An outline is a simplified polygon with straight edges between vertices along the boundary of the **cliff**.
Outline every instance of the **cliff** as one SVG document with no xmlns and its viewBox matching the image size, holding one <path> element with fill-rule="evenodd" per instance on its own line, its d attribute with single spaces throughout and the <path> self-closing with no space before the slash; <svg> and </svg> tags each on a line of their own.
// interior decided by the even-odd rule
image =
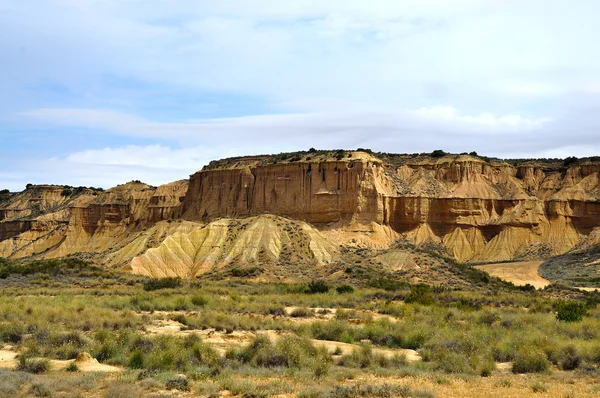
<svg viewBox="0 0 600 398">
<path fill-rule="evenodd" d="M 295 161 L 282 164 L 264 164 L 264 159 L 237 159 L 231 164 L 218 164 L 192 175 L 182 209 L 184 219 L 206 222 L 219 217 L 248 217 L 269 212 L 305 221 L 315 225 L 349 244 L 362 233 L 387 227 L 393 230 L 381 234 L 372 244 L 382 244 L 381 239 L 390 241 L 402 236 L 418 244 L 432 242 L 444 245 L 450 254 L 461 261 L 500 261 L 523 257 L 543 257 L 563 253 L 585 242 L 588 236 L 600 225 L 599 182 L 600 163 L 587 162 L 564 168 L 560 165 L 548 166 L 529 162 L 513 165 L 500 161 L 487 162 L 475 156 L 453 155 L 436 158 L 426 156 L 388 155 L 382 160 L 364 153 L 351 153 L 341 159 L 314 159 L 307 155 Z M 343 235 L 331 230 L 346 231 Z"/>
<path fill-rule="evenodd" d="M 187 181 L 179 181 L 156 188 L 139 182 L 132 182 L 104 191 L 80 187 L 75 189 L 71 187 L 39 185 L 29 187 L 25 190 L 0 203 L 0 214 L 4 215 L 0 223 L 0 256 L 18 258 L 33 256 L 47 258 L 54 258 L 82 252 L 102 254 L 116 250 L 138 235 L 142 231 L 163 220 L 171 219 L 176 216 L 181 201 L 187 189 Z"/>
<path fill-rule="evenodd" d="M 56 257 L 77 253 L 86 253 L 106 264 L 127 265 L 131 271 L 151 275 L 194 276 L 213 268 L 236 263 L 283 262 L 271 248 L 277 247 L 304 254 L 300 258 L 313 265 L 344 260 L 336 250 L 340 245 L 384 249 L 399 239 L 405 239 L 417 245 L 436 244 L 460 261 L 482 262 L 549 257 L 600 242 L 600 162 L 588 160 L 566 164 L 561 161 L 504 161 L 468 155 L 447 155 L 443 156 L 374 154 L 363 152 L 318 152 L 235 158 L 213 162 L 189 178 L 155 188 L 139 182 L 131 182 L 103 192 L 87 189 L 76 192 L 57 186 L 33 186 L 21 193 L 5 195 L 0 203 L 0 256 L 19 258 L 31 256 Z M 300 223 L 306 247 L 296 247 L 282 225 Z M 241 231 L 241 225 L 246 225 L 253 234 Z M 265 213 L 283 218 L 265 218 Z"/>
</svg>

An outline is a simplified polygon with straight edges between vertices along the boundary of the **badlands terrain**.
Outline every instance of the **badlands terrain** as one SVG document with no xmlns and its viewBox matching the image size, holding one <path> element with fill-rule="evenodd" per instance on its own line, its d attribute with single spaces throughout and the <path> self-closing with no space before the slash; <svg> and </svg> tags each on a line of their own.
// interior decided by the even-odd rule
<svg viewBox="0 0 600 398">
<path fill-rule="evenodd" d="M 29 184 L 23 192 L 0 191 L 0 397 L 36 396 L 155 397 L 195 396 L 286 397 L 471 397 L 490 396 L 591 397 L 600 394 L 600 294 L 593 289 L 600 286 L 600 159 L 499 160 L 471 154 L 447 154 L 439 150 L 428 154 L 399 155 L 361 151 L 310 151 L 216 160 L 186 179 L 155 187 L 136 180 L 110 189 Z"/>
<path fill-rule="evenodd" d="M 461 263 L 494 263 L 512 261 L 537 261 L 600 244 L 600 160 L 527 160 L 505 161 L 479 157 L 474 154 L 451 155 L 438 151 L 431 154 L 400 155 L 374 154 L 369 151 L 310 151 L 288 154 L 235 158 L 212 162 L 189 178 L 157 187 L 134 181 L 106 190 L 47 185 L 30 185 L 22 192 L 0 194 L 0 256 L 15 260 L 24 258 L 49 259 L 75 255 L 101 265 L 147 276 L 192 278 L 236 265 L 265 268 L 265 280 L 295 279 L 292 269 L 310 278 L 312 272 L 324 272 L 348 261 L 347 249 L 362 249 L 376 254 L 377 263 L 389 269 L 407 270 L 430 265 L 435 260 L 422 258 L 396 247 L 399 241 L 418 247 L 429 246 Z M 279 272 L 269 272 L 274 266 Z"/>
</svg>

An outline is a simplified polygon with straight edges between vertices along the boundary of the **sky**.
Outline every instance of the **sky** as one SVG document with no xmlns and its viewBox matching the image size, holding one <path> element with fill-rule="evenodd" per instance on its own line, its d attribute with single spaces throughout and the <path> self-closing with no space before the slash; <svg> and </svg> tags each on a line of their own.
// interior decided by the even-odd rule
<svg viewBox="0 0 600 398">
<path fill-rule="evenodd" d="M 455 153 L 475 151 L 482 155 L 510 158 L 585 156 L 600 155 L 600 53 L 598 49 L 600 2 L 591 0 L 197 0 L 0 0 L 0 189 L 22 190 L 27 182 L 109 187 L 135 179 L 156 185 L 188 177 L 210 161 L 225 157 L 301 150 L 369 148 L 378 151 L 401 153 L 430 152 L 438 148 Z"/>
</svg>

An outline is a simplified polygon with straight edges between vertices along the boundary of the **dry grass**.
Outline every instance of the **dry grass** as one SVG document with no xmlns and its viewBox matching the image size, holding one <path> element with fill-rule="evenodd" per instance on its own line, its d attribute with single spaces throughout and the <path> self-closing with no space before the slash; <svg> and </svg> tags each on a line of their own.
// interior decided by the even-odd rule
<svg viewBox="0 0 600 398">
<path fill-rule="evenodd" d="M 554 303 L 542 293 L 499 289 L 483 293 L 477 290 L 452 291 L 441 287 L 415 287 L 384 283 L 385 288 L 355 288 L 353 292 L 304 293 L 305 286 L 224 281 L 189 284 L 145 292 L 141 283 L 117 283 L 102 289 L 82 289 L 61 285 L 39 289 L 10 289 L 0 300 L 0 341 L 19 353 L 27 352 L 30 365 L 42 357 L 62 364 L 37 375 L 10 370 L 0 371 L 0 396 L 75 396 L 215 396 L 224 390 L 240 396 L 355 396 L 359 394 L 425 397 L 478 397 L 482 396 L 535 397 L 597 396 L 600 359 L 600 312 L 590 304 L 589 315 L 579 322 L 559 322 L 552 311 Z M 120 368 L 120 374 L 67 372 L 68 362 L 87 351 L 102 364 Z M 510 370 L 536 372 L 513 375 Z M 502 368 L 494 369 L 497 362 L 503 362 Z"/>
</svg>

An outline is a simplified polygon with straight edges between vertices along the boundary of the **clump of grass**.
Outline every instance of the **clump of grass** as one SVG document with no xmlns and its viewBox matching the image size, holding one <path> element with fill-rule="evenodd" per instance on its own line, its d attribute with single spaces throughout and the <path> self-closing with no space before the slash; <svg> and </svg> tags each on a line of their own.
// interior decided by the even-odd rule
<svg viewBox="0 0 600 398">
<path fill-rule="evenodd" d="M 549 362 L 544 353 L 540 351 L 536 350 L 518 352 L 513 363 L 512 370 L 513 373 L 541 373 L 549 371 L 550 366 Z"/>
<path fill-rule="evenodd" d="M 512 387 L 512 382 L 508 379 L 503 379 L 495 383 L 495 386 L 498 387 L 508 388 Z"/>
<path fill-rule="evenodd" d="M 21 372 L 17 372 L 5 370 L 0 370 L 0 396 L 17 396 L 17 392 L 25 385 L 33 380 L 33 376 L 29 374 Z"/>
<path fill-rule="evenodd" d="M 191 301 L 194 306 L 201 307 L 205 307 L 208 303 L 209 302 L 208 298 L 202 295 L 196 294 L 191 297 Z"/>
<path fill-rule="evenodd" d="M 320 280 L 314 280 L 310 282 L 307 286 L 306 292 L 310 294 L 325 293 L 327 293 L 330 289 L 328 284 L 323 280 L 318 279 Z"/>
<path fill-rule="evenodd" d="M 545 384 L 541 382 L 535 382 L 535 383 L 531 385 L 531 388 L 534 393 L 544 393 L 549 391 L 549 387 Z"/>
<path fill-rule="evenodd" d="M 17 370 L 29 373 L 38 374 L 47 372 L 50 368 L 50 361 L 46 359 L 40 359 L 28 358 L 25 356 L 20 356 L 18 365 Z"/>
<path fill-rule="evenodd" d="M 241 380 L 232 377 L 228 377 L 221 380 L 219 387 L 222 390 L 227 390 L 232 394 L 236 396 L 240 396 L 249 398 L 258 397 L 266 397 L 266 393 L 261 392 L 256 389 L 254 385 L 246 380 Z"/>
<path fill-rule="evenodd" d="M 80 370 L 75 362 L 71 362 L 66 368 L 65 370 L 69 372 L 77 372 Z"/>
<path fill-rule="evenodd" d="M 336 288 L 336 292 L 339 294 L 345 294 L 352 293 L 354 292 L 354 288 L 352 286 L 345 284 L 337 287 Z"/>
<path fill-rule="evenodd" d="M 239 352 L 233 351 L 227 354 L 230 359 L 234 359 L 246 364 L 264 368 L 283 367 L 300 369 L 307 368 L 311 369 L 320 376 L 324 375 L 327 371 L 332 361 L 330 356 L 325 348 L 321 347 L 317 348 L 308 339 L 304 339 L 294 336 L 287 336 L 281 337 L 274 345 L 266 336 L 258 336 L 248 347 Z"/>
<path fill-rule="evenodd" d="M 182 286 L 182 280 L 179 278 L 168 277 L 170 278 L 157 278 L 148 280 L 144 283 L 143 287 L 145 291 L 152 291 L 156 290 L 163 289 L 177 288 Z"/>
<path fill-rule="evenodd" d="M 191 390 L 188 379 L 187 379 L 183 377 L 175 377 L 177 378 L 168 379 L 165 383 L 165 388 L 168 390 L 174 390 L 172 389 L 183 391 L 189 391 Z"/>
<path fill-rule="evenodd" d="M 437 376 L 434 381 L 438 384 L 443 385 L 448 385 L 452 384 L 452 381 L 447 377 L 441 376 Z"/>
<path fill-rule="evenodd" d="M 311 309 L 303 307 L 298 307 L 293 310 L 290 314 L 291 317 L 311 317 L 313 316 L 313 312 Z"/>
<path fill-rule="evenodd" d="M 106 398 L 129 398 L 136 397 L 140 396 L 140 391 L 138 387 L 132 384 L 117 383 L 115 384 L 111 384 L 108 388 L 104 396 Z"/>
<path fill-rule="evenodd" d="M 265 313 L 269 315 L 278 316 L 285 316 L 286 314 L 285 308 L 281 306 L 270 306 L 266 309 Z"/>
<path fill-rule="evenodd" d="M 51 397 L 52 395 L 51 391 L 50 390 L 45 384 L 39 383 L 35 383 L 33 384 L 32 384 L 29 390 L 30 394 L 36 397 Z"/>
<path fill-rule="evenodd" d="M 565 346 L 555 346 L 547 349 L 547 353 L 548 359 L 560 369 L 563 370 L 572 370 L 576 369 L 581 365 L 582 359 L 574 345 L 569 345 Z"/>
<path fill-rule="evenodd" d="M 432 398 L 435 396 L 432 392 L 416 390 L 412 390 L 410 386 L 400 385 L 394 385 L 387 383 L 377 385 L 367 385 L 338 386 L 321 396 L 323 397 L 342 398 L 358 398 L 362 397 L 381 398 L 401 397 L 404 398 Z M 311 398 L 317 396 L 312 394 Z"/>
<path fill-rule="evenodd" d="M 407 365 L 406 357 L 402 355 L 397 355 L 389 358 L 380 354 L 374 354 L 370 344 L 362 344 L 359 348 L 355 349 L 351 354 L 342 356 L 340 360 L 339 365 L 348 367 L 361 368 L 377 367 L 384 368 L 389 368 L 394 367 L 396 368 Z"/>
<path fill-rule="evenodd" d="M 206 396 L 210 398 L 214 398 L 219 397 L 219 393 L 220 391 L 219 387 L 215 382 L 211 381 L 205 381 L 207 382 L 198 383 L 195 389 L 195 391 L 197 394 L 202 396 Z"/>
<path fill-rule="evenodd" d="M 430 286 L 423 284 L 419 284 L 417 285 L 412 285 L 409 293 L 406 297 L 404 301 L 407 303 L 416 303 L 424 305 L 431 305 L 435 303 L 435 299 L 434 299 L 432 290 Z"/>
</svg>

